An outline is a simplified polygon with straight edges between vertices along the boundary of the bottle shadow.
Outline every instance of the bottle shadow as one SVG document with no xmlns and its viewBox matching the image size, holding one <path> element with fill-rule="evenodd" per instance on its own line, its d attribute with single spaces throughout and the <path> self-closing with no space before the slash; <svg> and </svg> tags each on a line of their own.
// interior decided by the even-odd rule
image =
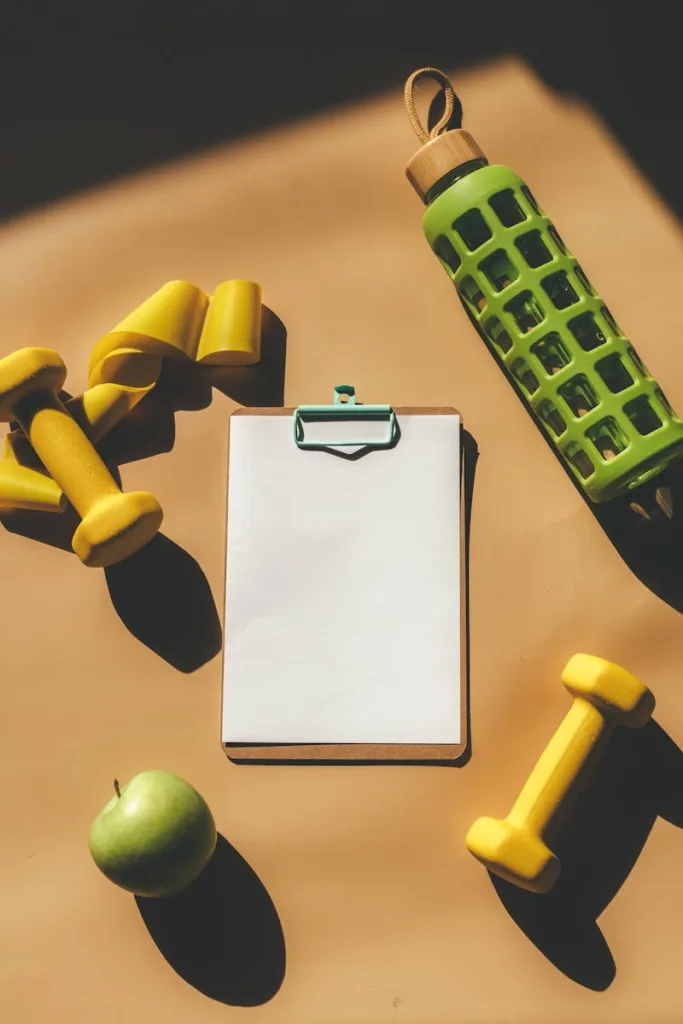
<svg viewBox="0 0 683 1024">
<path fill-rule="evenodd" d="M 461 432 L 462 534 L 463 577 L 462 582 L 462 606 L 464 642 L 464 675 L 466 718 L 466 746 L 456 760 L 421 759 L 411 758 L 384 760 L 316 758 L 305 759 L 265 756 L 261 758 L 231 756 L 227 746 L 226 753 L 235 764 L 259 765 L 269 765 L 286 764 L 290 766 L 316 765 L 321 766 L 365 766 L 398 765 L 457 767 L 464 767 L 471 758 L 472 750 L 470 711 L 470 612 L 469 599 L 470 531 L 476 469 L 479 453 L 476 441 L 472 434 L 463 428 Z M 343 453 L 333 448 L 325 450 L 334 456 L 353 460 L 367 456 L 376 449 L 364 448 L 355 453 Z M 398 444 L 400 440 L 400 428 L 397 428 L 394 443 Z M 259 744 L 250 744 L 253 748 Z M 278 746 L 286 747 L 287 743 Z"/>
<path fill-rule="evenodd" d="M 170 966 L 189 984 L 210 998 L 234 1006 L 254 1007 L 269 1001 L 279 990 L 285 975 L 286 951 L 283 931 L 277 911 L 267 891 L 255 872 L 223 836 L 219 834 L 215 852 L 200 876 L 187 889 L 175 896 L 162 899 L 135 897 L 138 909 L 151 937 Z"/>
<path fill-rule="evenodd" d="M 551 892 L 541 895 L 522 890 L 489 872 L 494 889 L 506 910 L 528 938 L 557 969 L 582 986 L 599 992 L 608 988 L 616 974 L 615 962 L 597 919 L 618 892 L 634 866 L 658 817 L 683 828 L 683 753 L 654 719 L 641 729 L 616 728 L 579 799 L 573 803 L 549 842 L 561 862 L 561 875 Z"/>
<path fill-rule="evenodd" d="M 190 674 L 214 657 L 222 647 L 222 628 L 208 580 L 198 563 L 188 552 L 160 533 L 140 551 L 104 571 L 113 607 L 132 636 L 178 670 Z M 120 465 L 172 451 L 175 439 L 175 412 L 205 409 L 211 402 L 214 387 L 237 402 L 253 406 L 282 406 L 284 402 L 284 379 L 286 360 L 286 329 L 278 317 L 264 306 L 261 362 L 252 367 L 206 367 L 184 360 L 164 360 L 158 384 L 96 447 L 120 487 Z M 72 505 L 60 513 L 0 508 L 0 521 L 8 532 L 72 553 L 71 540 L 80 520 Z M 32 449 L 15 424 L 9 426 L 15 428 L 15 454 L 22 464 L 38 469 L 43 468 Z M 78 399 L 70 406 L 75 419 L 79 418 Z M 73 399 L 64 391 L 60 396 L 66 403 Z"/>
<path fill-rule="evenodd" d="M 660 513 L 655 521 L 644 521 L 628 507 L 629 501 L 639 499 L 635 491 L 630 498 L 619 499 L 590 508 L 594 516 L 625 563 L 639 580 L 653 593 L 676 611 L 683 612 L 683 498 L 683 477 L 680 464 L 673 464 L 657 478 L 657 485 L 669 488 L 673 501 L 674 515 L 670 520 Z"/>
</svg>

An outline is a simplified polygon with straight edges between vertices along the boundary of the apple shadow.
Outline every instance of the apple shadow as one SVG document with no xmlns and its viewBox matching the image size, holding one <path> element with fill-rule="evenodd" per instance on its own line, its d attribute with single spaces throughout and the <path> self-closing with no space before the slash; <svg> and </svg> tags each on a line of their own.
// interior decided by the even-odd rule
<svg viewBox="0 0 683 1024">
<path fill-rule="evenodd" d="M 139 911 L 151 937 L 170 966 L 189 984 L 210 998 L 232 1006 L 258 1006 L 272 999 L 281 986 L 285 974 L 286 956 L 284 934 L 276 908 L 261 881 L 240 854 L 219 834 L 216 849 L 209 863 L 195 882 L 178 895 L 161 899 L 135 897 Z"/>
<path fill-rule="evenodd" d="M 654 719 L 641 729 L 617 728 L 578 797 L 570 803 L 567 813 L 547 837 L 550 847 L 560 859 L 561 873 L 551 892 L 541 895 L 522 890 L 489 872 L 494 889 L 510 916 L 539 951 L 568 978 L 593 991 L 605 991 L 616 977 L 616 964 L 597 919 L 621 888 L 635 864 L 658 817 L 683 828 L 683 753 Z"/>
<path fill-rule="evenodd" d="M 209 583 L 197 561 L 186 551 L 160 532 L 143 548 L 125 560 L 105 569 L 105 578 L 112 604 L 122 622 L 133 636 L 165 661 L 183 673 L 192 673 L 215 657 L 222 648 L 222 628 Z"/>
</svg>

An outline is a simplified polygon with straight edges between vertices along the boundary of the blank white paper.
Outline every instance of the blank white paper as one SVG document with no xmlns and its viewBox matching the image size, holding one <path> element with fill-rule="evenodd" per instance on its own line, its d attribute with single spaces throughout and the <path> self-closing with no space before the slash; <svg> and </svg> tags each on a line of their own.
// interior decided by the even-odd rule
<svg viewBox="0 0 683 1024">
<path fill-rule="evenodd" d="M 455 415 L 400 415 L 401 438 L 394 449 L 372 451 L 356 461 L 295 446 L 290 416 L 234 415 L 230 429 L 223 703 L 223 742 L 228 743 L 336 743 L 455 744 L 460 742 L 460 418 Z M 359 430 L 347 422 L 330 425 L 337 439 L 342 431 Z"/>
</svg>

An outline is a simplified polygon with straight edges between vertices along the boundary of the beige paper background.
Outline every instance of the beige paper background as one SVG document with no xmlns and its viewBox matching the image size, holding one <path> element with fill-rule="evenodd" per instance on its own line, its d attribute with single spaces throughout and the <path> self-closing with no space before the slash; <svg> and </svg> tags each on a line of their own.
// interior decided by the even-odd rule
<svg viewBox="0 0 683 1024">
<path fill-rule="evenodd" d="M 662 1022 L 682 1019 L 680 968 L 683 957 L 683 833 L 658 819 L 634 869 L 598 922 L 616 963 L 616 977 L 604 993 L 569 979 L 535 948 L 505 911 L 485 872 L 464 849 L 465 830 L 479 813 L 505 814 L 530 767 L 569 704 L 558 675 L 569 655 L 582 649 L 616 660 L 642 676 L 657 694 L 657 722 L 683 745 L 683 619 L 633 576 L 584 505 L 469 325 L 420 231 L 421 206 L 402 173 L 415 146 L 398 91 L 359 106 L 260 136 L 87 194 L 6 225 L 0 230 L 0 352 L 35 344 L 55 346 L 67 360 L 71 393 L 84 388 L 88 352 L 93 342 L 165 281 L 183 277 L 208 290 L 231 276 L 256 279 L 288 330 L 287 404 L 327 401 L 333 384 L 351 380 L 364 401 L 458 407 L 479 446 L 471 537 L 471 701 L 473 756 L 466 768 L 234 766 L 219 747 L 220 657 L 190 675 L 176 670 L 132 636 L 112 607 L 103 572 L 85 569 L 73 555 L 7 532 L 0 534 L 1 599 L 0 780 L 3 795 L 0 858 L 0 1016 L 13 1024 L 249 1021 L 282 1024 L 379 1024 Z M 493 161 L 510 164 L 524 176 L 676 407 L 683 410 L 678 299 L 683 270 L 680 228 L 606 132 L 586 110 L 549 94 L 523 65 L 503 61 L 457 79 L 469 128 Z M 107 883 L 88 859 L 88 824 L 109 797 L 111 782 L 150 767 L 168 768 L 191 780 L 210 802 L 220 830 L 256 872 L 277 908 L 286 943 L 287 967 L 282 986 L 270 1002 L 246 1009 L 210 999 L 173 972 L 150 937 L 132 898 Z M 217 393 L 209 409 L 178 414 L 175 450 L 122 468 L 124 485 L 151 489 L 165 507 L 164 533 L 199 562 L 221 607 L 228 399 Z M 220 925 L 240 935 L 248 926 L 237 902 Z"/>
</svg>

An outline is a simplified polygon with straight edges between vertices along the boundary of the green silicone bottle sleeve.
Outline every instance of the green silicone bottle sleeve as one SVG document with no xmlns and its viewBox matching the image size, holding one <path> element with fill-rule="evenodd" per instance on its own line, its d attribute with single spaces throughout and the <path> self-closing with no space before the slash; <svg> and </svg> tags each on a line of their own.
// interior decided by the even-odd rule
<svg viewBox="0 0 683 1024">
<path fill-rule="evenodd" d="M 503 165 L 478 166 L 439 192 L 426 209 L 422 225 L 429 244 L 452 281 L 473 323 L 571 474 L 594 503 L 607 501 L 648 481 L 683 453 L 683 424 L 554 227 L 520 177 Z"/>
</svg>

